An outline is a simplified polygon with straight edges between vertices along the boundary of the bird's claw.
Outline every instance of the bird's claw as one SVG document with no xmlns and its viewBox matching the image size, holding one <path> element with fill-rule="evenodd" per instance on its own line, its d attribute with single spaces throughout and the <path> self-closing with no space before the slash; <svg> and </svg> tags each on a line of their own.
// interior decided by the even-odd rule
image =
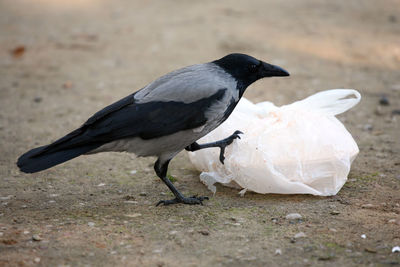
<svg viewBox="0 0 400 267">
<path fill-rule="evenodd" d="M 223 153 L 221 151 L 219 159 L 222 164 L 224 165 L 224 163 L 225 157 Z"/>
<path fill-rule="evenodd" d="M 231 137 L 233 137 L 233 139 L 237 138 L 241 139 L 242 138 L 238 135 L 240 134 L 244 134 L 244 133 L 238 130 L 234 132 Z"/>
<path fill-rule="evenodd" d="M 225 147 L 226 146 L 220 148 L 220 154 L 219 159 L 222 164 L 224 164 L 225 157 L 224 154 L 225 150 Z"/>
<path fill-rule="evenodd" d="M 236 131 L 232 134 L 232 135 L 228 137 L 224 140 L 226 142 L 223 142 L 225 147 L 233 142 L 233 140 L 239 138 L 237 139 L 241 139 L 241 136 L 240 138 L 239 134 L 243 134 L 244 133 L 238 130 Z"/>
<path fill-rule="evenodd" d="M 224 164 L 225 157 L 224 154 L 226 146 L 230 145 L 233 141 L 235 139 L 241 139 L 241 136 L 240 138 L 239 134 L 243 134 L 243 132 L 236 130 L 233 134 L 222 141 L 221 140 L 220 147 L 220 154 L 219 159 L 222 164 Z"/>
<path fill-rule="evenodd" d="M 165 206 L 168 205 L 180 203 L 184 204 L 193 205 L 203 205 L 202 201 L 210 199 L 206 196 L 199 197 L 195 196 L 191 196 L 193 197 L 184 197 L 181 199 L 176 198 L 169 200 L 162 200 L 157 203 L 156 206 L 158 206 L 162 204 Z"/>
</svg>

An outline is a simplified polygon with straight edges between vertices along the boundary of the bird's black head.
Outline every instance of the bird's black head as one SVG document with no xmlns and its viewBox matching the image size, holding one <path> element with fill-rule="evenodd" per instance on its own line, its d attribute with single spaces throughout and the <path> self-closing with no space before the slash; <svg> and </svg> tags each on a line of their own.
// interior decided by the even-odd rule
<svg viewBox="0 0 400 267">
<path fill-rule="evenodd" d="M 244 91 L 249 85 L 258 80 L 265 77 L 284 76 L 289 76 L 289 73 L 285 70 L 278 66 L 272 65 L 247 55 L 243 54 L 236 53 L 234 54 L 230 54 L 218 60 L 212 62 L 224 69 L 227 73 L 231 74 L 238 82 L 238 90 Z"/>
</svg>

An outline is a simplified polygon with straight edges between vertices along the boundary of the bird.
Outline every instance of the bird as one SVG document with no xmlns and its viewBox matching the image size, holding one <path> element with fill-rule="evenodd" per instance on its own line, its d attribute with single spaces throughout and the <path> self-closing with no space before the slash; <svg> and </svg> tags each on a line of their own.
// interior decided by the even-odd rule
<svg viewBox="0 0 400 267">
<path fill-rule="evenodd" d="M 220 148 L 220 162 L 224 163 L 224 149 L 243 134 L 239 129 L 223 140 L 199 145 L 196 141 L 216 128 L 228 118 L 243 95 L 247 87 L 259 79 L 270 77 L 289 76 L 288 72 L 281 67 L 267 63 L 245 54 L 234 53 L 210 62 L 188 66 L 171 72 L 155 80 L 141 89 L 102 109 L 92 116 L 78 128 L 52 143 L 32 149 L 18 158 L 17 165 L 22 172 L 33 173 L 44 170 L 82 155 L 86 155 L 103 152 L 125 152 L 132 153 L 139 157 L 156 156 L 154 167 L 155 173 L 173 193 L 175 198 L 167 200 L 160 200 L 157 205 L 168 205 L 180 203 L 187 204 L 203 204 L 203 200 L 209 200 L 207 196 L 200 196 L 185 197 L 172 183 L 167 176 L 169 162 L 181 151 L 185 150 L 190 151 L 213 147 Z"/>
</svg>

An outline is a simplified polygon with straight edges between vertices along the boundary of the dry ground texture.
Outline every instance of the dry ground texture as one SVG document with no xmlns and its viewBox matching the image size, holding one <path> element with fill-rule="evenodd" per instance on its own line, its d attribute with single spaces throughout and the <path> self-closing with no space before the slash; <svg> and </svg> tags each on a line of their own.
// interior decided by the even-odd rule
<svg viewBox="0 0 400 267">
<path fill-rule="evenodd" d="M 400 160 L 399 156 L 400 62 L 400 0 L 274 1 L 204 1 L 42 0 L 0 0 L 0 266 L 177 266 L 267 266 L 351 266 L 360 265 L 383 266 L 400 264 L 400 253 L 392 253 L 392 247 L 400 245 Z M 291 78 L 264 79 L 251 86 L 244 96 L 254 101 L 270 100 L 279 105 L 303 98 L 320 90 L 335 88 L 356 88 L 364 97 L 359 105 L 340 117 L 359 144 L 360 153 L 353 165 L 349 180 L 336 197 L 318 197 L 306 195 L 263 195 L 247 193 L 242 199 L 235 190 L 219 186 L 215 196 L 201 206 L 183 206 L 154 207 L 158 200 L 172 196 L 152 170 L 153 158 L 134 159 L 128 154 L 107 153 L 81 157 L 46 171 L 30 175 L 20 173 L 14 164 L 18 156 L 32 147 L 49 143 L 77 127 L 99 109 L 139 89 L 160 75 L 183 66 L 212 60 L 231 52 L 245 52 L 290 70 Z M 191 166 L 185 153 L 181 153 L 172 163 L 170 173 L 176 178 L 175 185 L 186 194 L 212 195 L 198 179 L 199 173 Z M 303 219 L 296 221 L 285 220 L 285 214 L 299 212 Z M 383 94 L 390 105 L 378 104 Z M 299 232 L 305 233 L 305 237 L 293 238 Z"/>
</svg>

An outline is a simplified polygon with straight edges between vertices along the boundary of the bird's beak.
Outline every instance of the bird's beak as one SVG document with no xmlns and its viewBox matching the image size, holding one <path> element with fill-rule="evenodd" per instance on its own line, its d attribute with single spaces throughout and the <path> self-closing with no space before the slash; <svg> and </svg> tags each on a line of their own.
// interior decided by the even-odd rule
<svg viewBox="0 0 400 267">
<path fill-rule="evenodd" d="M 263 77 L 268 77 L 285 76 L 290 76 L 290 75 L 287 71 L 282 68 L 278 66 L 262 62 L 262 70 L 261 72 Z"/>
</svg>

